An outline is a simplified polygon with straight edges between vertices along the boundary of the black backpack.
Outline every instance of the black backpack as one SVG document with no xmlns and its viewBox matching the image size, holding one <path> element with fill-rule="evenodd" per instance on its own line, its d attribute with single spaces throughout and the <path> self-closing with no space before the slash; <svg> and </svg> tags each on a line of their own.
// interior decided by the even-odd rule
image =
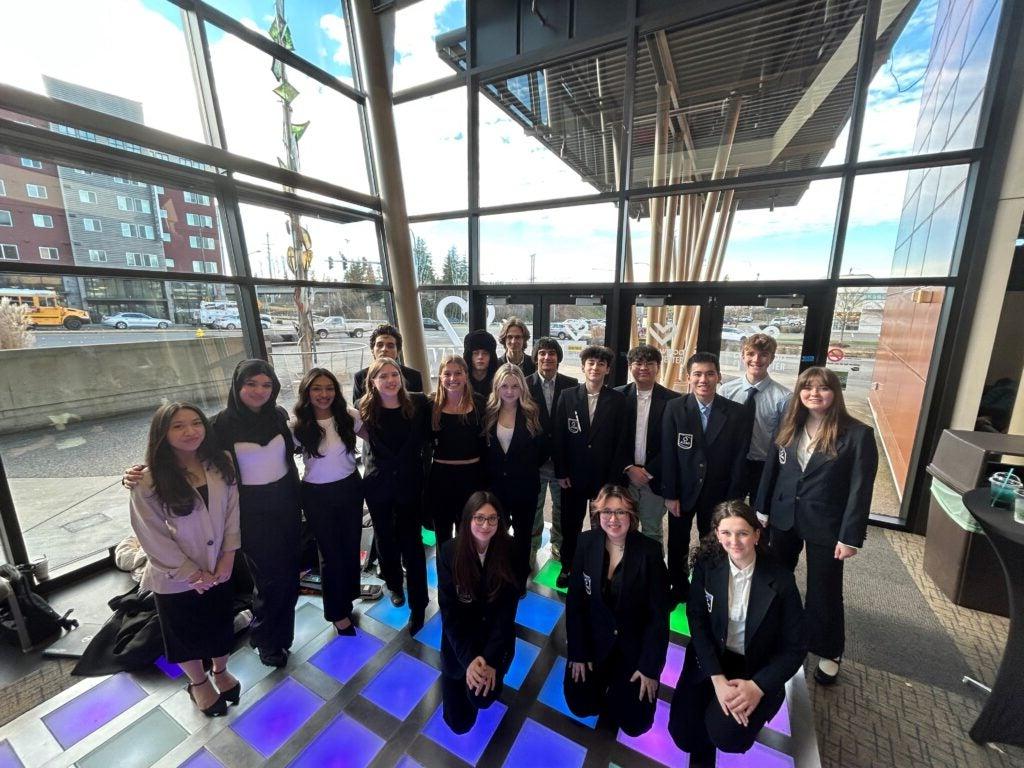
<svg viewBox="0 0 1024 768">
<path fill-rule="evenodd" d="M 47 601 L 33 591 L 30 581 L 17 567 L 10 565 L 0 565 L 0 576 L 10 581 L 12 591 L 24 620 L 30 642 L 34 646 L 64 630 L 71 630 L 78 627 L 78 621 L 67 618 L 72 611 L 68 610 L 63 616 L 58 614 Z M 7 601 L 0 603 L 0 640 L 13 645 L 21 645 L 15 620 Z"/>
</svg>

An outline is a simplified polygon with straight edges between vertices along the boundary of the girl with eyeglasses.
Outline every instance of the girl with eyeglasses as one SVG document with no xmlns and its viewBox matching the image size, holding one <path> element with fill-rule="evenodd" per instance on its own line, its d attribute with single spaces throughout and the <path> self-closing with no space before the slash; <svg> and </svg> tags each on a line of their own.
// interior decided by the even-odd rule
<svg viewBox="0 0 1024 768">
<path fill-rule="evenodd" d="M 468 732 L 476 722 L 478 710 L 489 707 L 501 694 L 505 675 L 515 652 L 515 616 L 518 603 L 518 583 L 511 564 L 511 540 L 502 521 L 503 513 L 500 502 L 493 493 L 478 490 L 471 495 L 464 508 L 457 536 L 441 545 L 437 559 L 438 597 L 442 620 L 442 642 L 441 646 L 443 719 L 457 735 Z"/>
<path fill-rule="evenodd" d="M 567 651 L 568 660 L 564 681 L 565 699 L 571 711 L 581 717 L 598 715 L 606 726 L 619 728 L 632 737 L 646 732 L 653 725 L 660 675 L 666 659 L 669 634 L 669 599 L 668 574 L 659 544 L 639 533 L 635 503 L 626 488 L 607 484 L 598 493 L 591 507 L 591 530 L 581 533 L 570 577 L 566 605 Z"/>
<path fill-rule="evenodd" d="M 806 548 L 807 584 L 805 600 L 810 651 L 820 657 L 814 675 L 818 684 L 829 685 L 836 683 L 845 643 L 843 592 L 844 561 L 856 555 L 864 543 L 878 462 L 878 456 L 873 429 L 852 417 L 846 410 L 841 383 L 833 370 L 812 366 L 799 375 L 795 393 L 780 427 L 759 488 L 756 508 L 763 521 L 770 521 L 770 547 L 781 564 L 794 571 L 802 549 Z"/>
</svg>

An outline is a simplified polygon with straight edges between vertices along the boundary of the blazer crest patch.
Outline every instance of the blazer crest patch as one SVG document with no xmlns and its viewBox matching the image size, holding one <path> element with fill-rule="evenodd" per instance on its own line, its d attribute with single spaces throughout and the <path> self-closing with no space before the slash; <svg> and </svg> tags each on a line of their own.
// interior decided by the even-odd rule
<svg viewBox="0 0 1024 768">
<path fill-rule="evenodd" d="M 711 613 L 713 608 L 714 596 L 709 592 L 705 589 L 705 596 L 707 607 L 708 612 Z"/>
<path fill-rule="evenodd" d="M 589 597 L 592 593 L 592 583 L 590 575 L 586 574 L 583 574 L 583 578 L 585 590 L 586 593 Z"/>
<path fill-rule="evenodd" d="M 787 452 L 785 448 L 779 448 L 778 453 L 779 463 L 783 465 L 787 463 Z"/>
<path fill-rule="evenodd" d="M 677 433 L 677 445 L 680 449 L 689 450 L 693 448 L 693 434 L 689 433 Z"/>
<path fill-rule="evenodd" d="M 577 413 L 573 416 L 568 418 L 568 429 L 571 434 L 581 434 L 581 424 Z"/>
</svg>

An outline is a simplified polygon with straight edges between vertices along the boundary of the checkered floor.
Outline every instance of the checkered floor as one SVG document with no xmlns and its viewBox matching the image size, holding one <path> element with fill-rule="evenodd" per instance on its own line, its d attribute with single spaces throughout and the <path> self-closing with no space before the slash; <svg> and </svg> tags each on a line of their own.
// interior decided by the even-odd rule
<svg viewBox="0 0 1024 768">
<path fill-rule="evenodd" d="M 356 637 L 338 637 L 322 617 L 319 599 L 302 597 L 296 611 L 296 638 L 287 668 L 278 671 L 261 665 L 255 652 L 245 647 L 233 655 L 230 668 L 243 684 L 242 701 L 223 718 L 208 719 L 196 712 L 184 689 L 180 671 L 173 665 L 159 664 L 152 671 L 85 680 L 0 729 L 0 766 L 79 766 L 93 768 L 145 766 L 236 767 L 267 764 L 274 766 L 508 766 L 573 768 L 602 766 L 688 766 L 687 755 L 676 748 L 666 732 L 669 702 L 685 656 L 685 625 L 676 618 L 653 729 L 638 739 L 597 729 L 595 719 L 578 719 L 568 711 L 561 691 L 565 659 L 564 596 L 550 587 L 554 562 L 537 577 L 518 609 L 516 654 L 500 702 L 481 712 L 473 731 L 458 737 L 445 726 L 440 713 L 440 614 L 432 615 L 414 639 L 402 630 L 408 618 L 408 608 L 396 609 L 386 599 L 364 606 Z M 812 768 L 820 765 L 805 681 L 800 674 L 788 684 L 786 704 L 747 755 L 718 755 L 720 767 Z M 434 610 L 436 571 L 433 556 L 428 563 Z"/>
</svg>

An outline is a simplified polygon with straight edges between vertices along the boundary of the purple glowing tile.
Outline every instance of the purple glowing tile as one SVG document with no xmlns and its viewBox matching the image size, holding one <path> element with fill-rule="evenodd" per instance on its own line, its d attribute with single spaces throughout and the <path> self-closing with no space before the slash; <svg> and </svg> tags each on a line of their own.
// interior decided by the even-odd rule
<svg viewBox="0 0 1024 768">
<path fill-rule="evenodd" d="M 437 557 L 433 556 L 427 560 L 427 584 L 429 588 L 437 589 L 438 581 L 436 558 Z"/>
<path fill-rule="evenodd" d="M 202 748 L 177 768 L 224 768 L 224 764 L 210 753 L 206 748 Z"/>
<path fill-rule="evenodd" d="M 146 697 L 146 692 L 125 673 L 120 673 L 109 678 L 42 718 L 46 726 L 65 750 L 115 718 Z"/>
<path fill-rule="evenodd" d="M 171 679 L 176 679 L 180 677 L 184 674 L 179 665 L 167 661 L 165 657 L 161 654 L 154 663 L 156 667 L 162 671 L 165 675 Z"/>
<path fill-rule="evenodd" d="M 456 735 L 443 720 L 443 706 L 439 706 L 422 731 L 423 734 L 450 752 L 471 765 L 475 766 L 498 727 L 508 707 L 499 701 L 495 701 L 488 708 L 478 710 L 477 720 L 472 729 L 464 735 Z"/>
<path fill-rule="evenodd" d="M 406 755 L 396 764 L 395 768 L 423 768 L 421 765 L 408 755 Z"/>
<path fill-rule="evenodd" d="M 550 635 L 564 611 L 564 605 L 558 601 L 543 597 L 533 591 L 528 591 L 526 597 L 519 602 L 516 617 L 516 622 L 526 627 L 534 630 L 544 635 Z"/>
<path fill-rule="evenodd" d="M 417 640 L 434 649 L 440 652 L 442 635 L 442 628 L 441 613 L 437 612 L 423 627 L 415 636 Z"/>
<path fill-rule="evenodd" d="M 685 647 L 679 645 L 674 643 L 669 643 L 665 665 L 660 676 L 660 684 L 673 688 L 678 684 L 680 674 L 684 664 L 686 651 Z"/>
<path fill-rule="evenodd" d="M 775 715 L 765 726 L 787 736 L 792 736 L 788 702 L 788 697 L 783 700 L 782 705 Z"/>
<path fill-rule="evenodd" d="M 18 757 L 13 748 L 7 740 L 0 741 L 0 768 L 23 768 L 23 764 Z"/>
<path fill-rule="evenodd" d="M 365 768 L 374 758 L 384 744 L 384 739 L 349 717 L 343 714 L 334 719 L 289 765 L 298 768 Z"/>
<path fill-rule="evenodd" d="M 502 768 L 532 768 L 543 765 L 556 765 L 562 768 L 581 768 L 586 757 L 586 748 L 578 744 L 531 719 L 527 719 L 515 741 Z"/>
<path fill-rule="evenodd" d="M 504 684 L 512 689 L 519 690 L 541 650 L 536 646 L 517 637 L 515 645 L 515 654 L 512 662 L 504 678 Z"/>
<path fill-rule="evenodd" d="M 795 762 L 792 758 L 760 743 L 756 742 L 747 752 L 740 754 L 733 754 L 717 752 L 717 768 L 794 768 Z"/>
<path fill-rule="evenodd" d="M 620 731 L 617 740 L 624 745 L 648 757 L 653 760 L 671 768 L 686 768 L 689 764 L 689 755 L 681 750 L 676 746 L 668 732 L 669 705 L 663 701 L 659 700 L 656 706 L 654 722 L 652 728 L 645 733 L 637 737 L 630 737 Z"/>
<path fill-rule="evenodd" d="M 362 692 L 363 696 L 400 720 L 404 720 L 415 707 L 440 675 L 435 668 L 404 653 L 399 653 L 384 667 Z"/>
<path fill-rule="evenodd" d="M 264 757 L 269 757 L 295 734 L 324 703 L 321 698 L 290 677 L 288 677 L 230 725 L 237 734 Z"/>
<path fill-rule="evenodd" d="M 563 684 L 567 659 L 558 656 L 543 686 L 538 699 L 547 706 L 569 717 L 578 722 L 591 728 L 595 728 L 598 718 L 595 716 L 581 718 L 572 713 L 565 700 Z"/>
<path fill-rule="evenodd" d="M 338 636 L 327 644 L 309 660 L 312 664 L 344 685 L 384 646 L 384 642 L 358 628 L 355 636 Z"/>
<path fill-rule="evenodd" d="M 410 609 L 407 603 L 401 607 L 396 607 L 392 605 L 390 599 L 385 598 L 378 601 L 377 604 L 366 612 L 372 618 L 394 629 L 399 630 L 403 629 L 409 620 L 410 614 Z"/>
</svg>

